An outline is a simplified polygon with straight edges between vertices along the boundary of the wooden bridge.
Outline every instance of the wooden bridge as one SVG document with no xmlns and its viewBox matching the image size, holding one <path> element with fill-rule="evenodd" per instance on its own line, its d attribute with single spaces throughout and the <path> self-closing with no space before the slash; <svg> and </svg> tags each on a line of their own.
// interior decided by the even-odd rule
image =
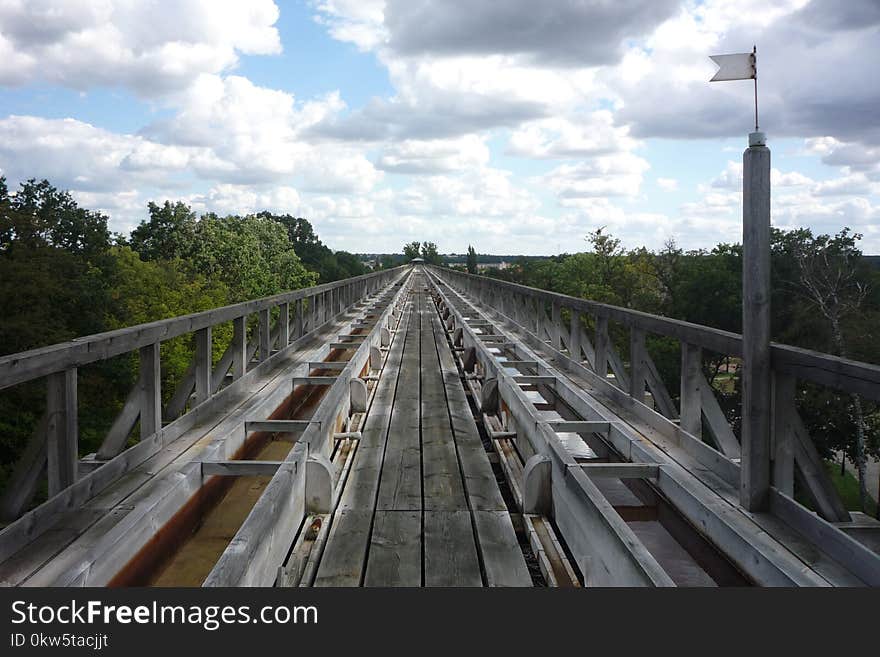
<svg viewBox="0 0 880 657">
<path fill-rule="evenodd" d="M 200 313 L 106 333 L 0 358 L 0 389 L 45 379 L 47 408 L 11 477 L 0 506 L 9 523 L 0 532 L 0 583 L 15 586 L 562 586 L 880 585 L 880 522 L 844 509 L 794 405 L 798 382 L 808 382 L 880 401 L 880 367 L 773 344 L 772 440 L 768 451 L 739 443 L 701 369 L 702 350 L 738 357 L 744 349 L 740 335 L 440 268 L 408 266 Z M 87 365 L 137 351 L 141 374 L 97 453 L 79 454 L 77 371 Z M 196 349 L 193 362 L 174 394 L 162 395 L 161 342 L 191 334 Z M 677 403 L 662 382 L 645 343 L 650 333 L 681 342 L 682 376 Z M 772 467 L 772 483 L 758 508 L 743 508 L 741 488 L 755 485 L 741 473 L 744 451 Z M 233 340 L 216 365 L 212 358 L 212 327 L 232 323 Z M 34 507 L 31 501 L 45 476 L 49 499 Z"/>
</svg>

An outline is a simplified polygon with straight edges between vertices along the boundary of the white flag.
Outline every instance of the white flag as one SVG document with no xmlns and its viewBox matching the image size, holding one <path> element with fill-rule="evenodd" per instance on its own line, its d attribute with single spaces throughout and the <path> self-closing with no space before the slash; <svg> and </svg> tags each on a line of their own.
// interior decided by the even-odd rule
<svg viewBox="0 0 880 657">
<path fill-rule="evenodd" d="M 756 77 L 756 57 L 755 53 L 740 53 L 736 54 L 709 56 L 719 67 L 718 71 L 710 81 L 724 81 L 731 80 L 752 79 Z"/>
</svg>

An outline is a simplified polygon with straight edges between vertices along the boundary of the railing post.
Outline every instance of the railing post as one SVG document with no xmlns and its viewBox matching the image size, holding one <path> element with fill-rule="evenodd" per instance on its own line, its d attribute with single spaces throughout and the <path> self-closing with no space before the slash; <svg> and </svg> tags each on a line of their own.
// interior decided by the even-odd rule
<svg viewBox="0 0 880 657">
<path fill-rule="evenodd" d="M 303 336 L 304 324 L 303 325 L 304 299 L 302 298 L 298 298 L 295 303 L 294 332 L 294 338 L 298 339 Z"/>
<path fill-rule="evenodd" d="M 680 429 L 697 437 L 702 436 L 702 395 L 701 384 L 702 374 L 702 351 L 699 346 L 687 343 L 681 343 L 681 377 L 680 400 Z"/>
<path fill-rule="evenodd" d="M 773 379 L 773 433 L 772 437 L 773 449 L 773 484 L 776 488 L 792 497 L 794 490 L 794 429 L 792 422 L 797 412 L 795 403 L 796 381 L 795 377 L 786 373 L 775 372 Z"/>
<path fill-rule="evenodd" d="M 749 135 L 749 146 L 743 156 L 743 319 L 742 451 L 740 500 L 743 507 L 752 512 L 767 508 L 769 494 L 771 453 L 770 448 L 770 375 L 770 180 L 771 162 L 770 151 L 764 144 L 764 134 L 756 132 Z"/>
<path fill-rule="evenodd" d="M 77 368 L 69 369 L 51 374 L 47 377 L 47 443 L 49 496 L 52 496 L 76 482 L 78 462 L 78 419 L 77 396 Z"/>
<path fill-rule="evenodd" d="M 140 358 L 140 436 L 141 440 L 161 430 L 161 378 L 160 343 L 157 342 L 140 348 L 139 352 Z"/>
<path fill-rule="evenodd" d="M 597 314 L 595 326 L 595 371 L 602 379 L 606 379 L 608 370 L 608 345 L 609 341 L 608 328 L 608 318 Z"/>
<path fill-rule="evenodd" d="M 561 333 L 562 329 L 561 322 L 561 305 L 555 301 L 551 305 L 551 316 L 552 334 L 551 339 L 553 348 L 560 351 L 562 347 L 561 338 Z"/>
<path fill-rule="evenodd" d="M 233 335 L 231 348 L 233 349 L 233 357 L 232 370 L 233 380 L 239 379 L 246 374 L 247 368 L 247 344 L 246 315 L 233 319 Z"/>
<path fill-rule="evenodd" d="M 279 305 L 279 351 L 284 349 L 290 344 L 290 304 L 285 302 Z"/>
<path fill-rule="evenodd" d="M 580 311 L 572 308 L 571 311 L 570 328 L 569 345 L 569 354 L 572 360 L 578 363 L 582 363 L 581 350 L 581 334 Z"/>
<path fill-rule="evenodd" d="M 543 325 L 542 316 L 544 313 L 543 304 L 537 299 L 533 299 L 534 318 L 535 326 L 535 333 L 539 340 L 543 341 L 543 333 L 542 335 Z"/>
<path fill-rule="evenodd" d="M 258 315 L 259 319 L 259 361 L 262 362 L 269 358 L 271 350 L 270 325 L 270 310 L 267 308 L 259 311 Z"/>
<path fill-rule="evenodd" d="M 197 331 L 195 335 L 196 348 L 195 352 L 195 401 L 196 405 L 200 404 L 206 401 L 211 395 L 212 357 L 212 327 L 207 327 Z"/>
<path fill-rule="evenodd" d="M 645 331 L 633 325 L 630 330 L 630 388 L 629 395 L 641 403 L 645 403 L 646 372 L 645 343 Z"/>
</svg>

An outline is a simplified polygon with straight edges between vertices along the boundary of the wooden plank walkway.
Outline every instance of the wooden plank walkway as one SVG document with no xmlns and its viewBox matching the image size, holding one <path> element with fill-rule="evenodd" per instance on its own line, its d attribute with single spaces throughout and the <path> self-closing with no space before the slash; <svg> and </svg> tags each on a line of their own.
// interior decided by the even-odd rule
<svg viewBox="0 0 880 657">
<path fill-rule="evenodd" d="M 323 586 L 530 586 L 532 582 L 512 524 L 475 424 L 444 331 L 421 274 L 416 274 L 412 292 L 366 419 L 350 473 L 336 511 L 313 585 Z"/>
</svg>

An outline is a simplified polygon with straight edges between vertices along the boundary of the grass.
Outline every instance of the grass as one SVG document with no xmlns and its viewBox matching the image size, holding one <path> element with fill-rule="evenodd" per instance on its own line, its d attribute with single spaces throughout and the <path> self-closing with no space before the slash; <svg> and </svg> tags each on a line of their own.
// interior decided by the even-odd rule
<svg viewBox="0 0 880 657">
<path fill-rule="evenodd" d="M 834 485 L 844 504 L 847 509 L 857 511 L 861 510 L 859 499 L 859 487 L 857 478 L 848 471 L 841 477 L 839 463 L 833 463 L 826 461 L 825 465 Z M 868 507 L 867 511 L 872 517 L 876 517 L 876 511 L 877 503 L 868 495 Z"/>
</svg>

